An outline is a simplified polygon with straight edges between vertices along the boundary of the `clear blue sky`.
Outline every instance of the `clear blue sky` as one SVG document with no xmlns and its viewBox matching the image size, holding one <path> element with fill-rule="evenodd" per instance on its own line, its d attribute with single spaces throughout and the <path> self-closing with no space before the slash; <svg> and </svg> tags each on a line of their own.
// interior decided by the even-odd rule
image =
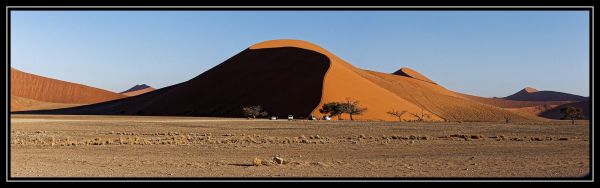
<svg viewBox="0 0 600 188">
<path fill-rule="evenodd" d="M 188 80 L 215 66 L 253 44 L 266 40 L 287 38 L 307 40 L 323 47 L 359 68 L 391 73 L 402 67 L 411 67 L 451 90 L 488 97 L 509 95 L 529 85 L 540 90 L 553 90 L 589 96 L 589 39 L 588 12 L 576 11 L 236 11 L 18 11 L 11 14 L 11 66 L 20 70 L 44 76 L 119 92 L 141 83 L 161 88 Z"/>
</svg>

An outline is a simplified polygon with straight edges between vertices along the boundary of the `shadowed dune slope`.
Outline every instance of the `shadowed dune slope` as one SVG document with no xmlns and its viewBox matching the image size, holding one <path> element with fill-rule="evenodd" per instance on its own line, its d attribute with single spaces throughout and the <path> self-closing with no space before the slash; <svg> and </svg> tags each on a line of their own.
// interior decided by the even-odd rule
<svg viewBox="0 0 600 188">
<path fill-rule="evenodd" d="M 397 75 L 404 76 L 427 82 L 429 82 L 435 84 L 437 84 L 425 76 L 407 67 L 404 67 L 393 73 L 393 74 Z"/>
<path fill-rule="evenodd" d="M 528 87 L 525 88 L 516 93 L 512 95 L 503 98 L 506 99 L 510 100 L 527 101 L 582 101 L 587 100 L 587 97 L 566 93 L 553 91 L 539 91 L 535 89 Z"/>
<path fill-rule="evenodd" d="M 11 84 L 10 88 L 11 96 L 16 96 L 29 99 L 46 102 L 55 103 L 80 104 L 89 104 L 113 100 L 125 97 L 124 95 L 119 94 L 105 90 L 74 83 L 44 77 L 23 72 L 13 68 L 11 68 Z"/>
<path fill-rule="evenodd" d="M 134 96 L 149 92 L 156 90 L 156 89 L 145 84 L 140 84 L 142 85 L 137 85 L 127 90 L 120 93 L 120 94 L 128 96 Z"/>
<path fill-rule="evenodd" d="M 590 119 L 590 103 L 589 99 L 584 101 L 574 102 L 573 103 L 565 104 L 555 107 L 550 110 L 545 111 L 541 113 L 540 112 L 540 116 L 547 118 L 554 119 L 560 119 L 563 115 L 564 114 L 560 113 L 560 109 L 568 107 L 574 107 L 582 109 L 582 114 L 585 120 L 586 119 Z"/>
<path fill-rule="evenodd" d="M 509 117 L 515 121 L 520 121 L 543 120 L 542 118 L 520 113 L 516 113 L 500 108 L 475 102 L 467 99 L 462 98 L 456 93 L 436 84 L 425 82 L 408 77 L 365 70 L 370 76 L 365 77 L 391 91 L 397 95 L 449 121 L 503 121 L 505 117 Z"/>
<path fill-rule="evenodd" d="M 323 79 L 330 64 L 328 57 L 313 51 L 291 47 L 282 47 L 280 48 L 258 49 L 247 49 L 234 56 L 213 68 L 186 82 L 128 98 L 93 105 L 49 111 L 37 111 L 37 113 L 70 114 L 112 114 L 147 115 L 202 116 L 240 117 L 242 106 L 261 105 L 271 115 L 283 117 L 290 114 L 307 117 L 320 102 Z"/>
</svg>

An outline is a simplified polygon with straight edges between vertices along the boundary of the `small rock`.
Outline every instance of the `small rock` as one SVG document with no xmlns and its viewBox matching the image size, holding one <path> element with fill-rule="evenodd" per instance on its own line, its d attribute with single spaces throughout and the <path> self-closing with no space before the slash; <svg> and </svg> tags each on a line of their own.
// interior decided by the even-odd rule
<svg viewBox="0 0 600 188">
<path fill-rule="evenodd" d="M 283 164 L 284 160 L 283 158 L 279 157 L 274 157 L 273 160 L 276 164 Z"/>
</svg>

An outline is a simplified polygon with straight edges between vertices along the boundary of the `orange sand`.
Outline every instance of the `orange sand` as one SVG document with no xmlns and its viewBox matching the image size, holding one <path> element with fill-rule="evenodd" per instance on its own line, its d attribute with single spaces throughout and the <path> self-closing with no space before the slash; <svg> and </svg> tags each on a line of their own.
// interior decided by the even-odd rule
<svg viewBox="0 0 600 188">
<path fill-rule="evenodd" d="M 316 115 L 320 114 L 318 110 L 324 103 L 336 101 L 342 101 L 348 98 L 359 100 L 361 105 L 368 108 L 364 114 L 355 116 L 355 119 L 382 120 L 387 120 L 392 121 L 397 120 L 397 117 L 390 116 L 386 112 L 394 109 L 400 111 L 407 111 L 413 113 L 421 113 L 421 108 L 411 103 L 389 91 L 361 76 L 361 70 L 353 66 L 326 50 L 318 46 L 308 42 L 299 40 L 272 40 L 252 45 L 250 49 L 272 48 L 285 47 L 295 47 L 315 51 L 326 55 L 331 61 L 329 69 L 326 74 L 324 79 L 322 95 L 321 101 L 318 106 L 311 112 Z M 432 120 L 442 120 L 438 116 L 432 115 Z M 408 116 L 404 118 L 411 121 L 417 118 Z M 424 113 L 432 114 L 430 111 L 424 110 Z"/>
<path fill-rule="evenodd" d="M 79 104 L 91 104 L 122 98 L 126 96 L 112 92 L 96 88 L 74 83 L 44 77 L 24 72 L 11 68 L 11 84 L 10 88 L 11 100 L 11 111 L 14 111 L 18 109 L 25 110 L 48 109 L 72 106 Z"/>
<path fill-rule="evenodd" d="M 425 76 L 407 67 L 404 67 L 393 73 L 393 74 L 397 75 L 404 76 L 412 78 L 419 80 L 437 84 Z"/>
<path fill-rule="evenodd" d="M 54 103 L 41 101 L 15 96 L 11 96 L 10 103 L 11 101 L 10 108 L 11 112 L 14 111 L 38 110 L 55 109 L 72 107 L 76 106 L 85 105 L 83 104 L 74 104 L 58 103 Z"/>
</svg>

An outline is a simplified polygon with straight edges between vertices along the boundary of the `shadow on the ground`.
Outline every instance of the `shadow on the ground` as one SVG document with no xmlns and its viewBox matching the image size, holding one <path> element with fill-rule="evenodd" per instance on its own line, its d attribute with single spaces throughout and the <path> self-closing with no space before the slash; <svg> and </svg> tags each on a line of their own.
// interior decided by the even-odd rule
<svg viewBox="0 0 600 188">
<path fill-rule="evenodd" d="M 227 164 L 229 165 L 236 166 L 240 166 L 244 167 L 255 166 L 252 164 L 246 164 L 234 163 L 232 164 Z"/>
</svg>

